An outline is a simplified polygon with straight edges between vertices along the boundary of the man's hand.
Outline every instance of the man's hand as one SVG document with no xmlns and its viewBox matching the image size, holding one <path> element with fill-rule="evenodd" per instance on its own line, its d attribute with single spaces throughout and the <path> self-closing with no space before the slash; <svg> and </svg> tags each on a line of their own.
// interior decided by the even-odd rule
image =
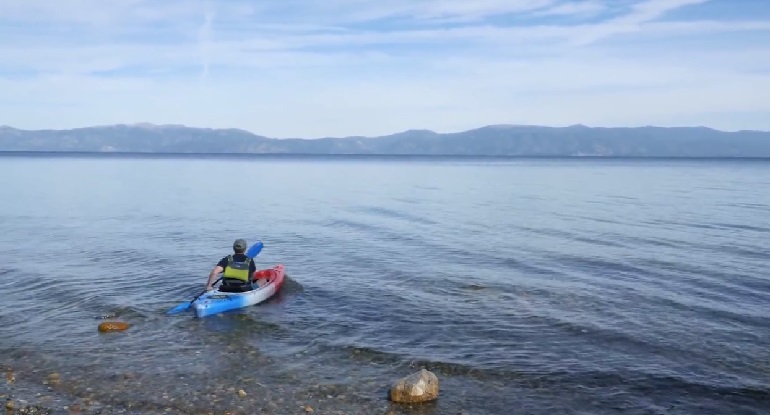
<svg viewBox="0 0 770 415">
<path fill-rule="evenodd" d="M 205 291 L 210 291 L 214 289 L 212 286 L 208 285 L 207 285 L 205 289 Z"/>
</svg>

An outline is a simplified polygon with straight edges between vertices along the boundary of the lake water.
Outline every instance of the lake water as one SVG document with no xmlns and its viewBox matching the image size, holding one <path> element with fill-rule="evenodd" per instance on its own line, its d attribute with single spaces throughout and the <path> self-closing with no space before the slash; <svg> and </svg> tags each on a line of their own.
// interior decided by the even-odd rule
<svg viewBox="0 0 770 415">
<path fill-rule="evenodd" d="M 739 160 L 472 159 L 333 157 L 70 157 L 0 156 L 0 364 L 9 378 L 0 388 L 4 397 L 64 414 L 78 407 L 81 413 L 258 414 L 303 414 L 308 405 L 318 414 L 770 414 L 770 162 Z M 284 263 L 289 279 L 278 296 L 262 305 L 198 320 L 190 313 L 168 317 L 165 311 L 202 291 L 209 271 L 239 237 L 266 245 L 256 262 L 261 269 Z M 393 381 L 427 367 L 440 378 L 440 398 L 436 402 L 410 407 L 389 403 L 386 393 Z M 99 333 L 96 326 L 107 319 L 131 323 L 125 332 Z"/>
</svg>

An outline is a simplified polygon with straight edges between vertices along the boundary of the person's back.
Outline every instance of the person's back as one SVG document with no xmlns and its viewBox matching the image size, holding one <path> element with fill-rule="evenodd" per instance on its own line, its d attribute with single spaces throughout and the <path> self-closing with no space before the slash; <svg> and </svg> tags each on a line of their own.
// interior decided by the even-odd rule
<svg viewBox="0 0 770 415">
<path fill-rule="evenodd" d="M 252 289 L 252 279 L 256 270 L 256 266 L 253 260 L 245 255 L 247 244 L 245 240 L 241 239 L 237 239 L 233 245 L 234 254 L 223 257 L 211 272 L 207 283 L 206 290 L 211 290 L 214 278 L 219 272 L 223 273 L 221 291 L 236 292 L 248 291 Z"/>
<path fill-rule="evenodd" d="M 230 287 L 235 289 L 240 288 L 246 288 L 251 289 L 251 279 L 255 271 L 255 266 L 253 260 L 242 253 L 237 253 L 227 256 L 221 259 L 218 265 L 222 266 L 223 272 L 222 285 Z M 248 288 L 243 286 L 248 284 Z"/>
</svg>

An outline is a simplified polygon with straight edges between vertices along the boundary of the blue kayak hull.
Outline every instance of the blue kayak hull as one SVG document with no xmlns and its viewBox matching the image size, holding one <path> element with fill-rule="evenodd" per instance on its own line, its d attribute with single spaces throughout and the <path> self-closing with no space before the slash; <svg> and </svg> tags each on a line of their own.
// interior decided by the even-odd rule
<svg viewBox="0 0 770 415">
<path fill-rule="evenodd" d="M 200 318 L 229 311 L 248 307 L 265 301 L 272 297 L 279 290 L 283 283 L 284 277 L 284 266 L 280 264 L 272 268 L 259 270 L 255 274 L 255 278 L 267 278 L 267 284 L 251 291 L 239 293 L 222 292 L 218 289 L 210 291 L 204 294 L 191 304 L 195 313 L 196 317 Z"/>
</svg>

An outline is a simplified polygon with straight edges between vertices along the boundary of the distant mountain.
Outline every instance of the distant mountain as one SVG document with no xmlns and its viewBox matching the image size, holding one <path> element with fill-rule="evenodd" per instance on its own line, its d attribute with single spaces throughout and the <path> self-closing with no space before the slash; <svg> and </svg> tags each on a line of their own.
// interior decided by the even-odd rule
<svg viewBox="0 0 770 415">
<path fill-rule="evenodd" d="M 554 127 L 507 125 L 495 125 L 462 132 L 441 134 L 426 130 L 411 130 L 386 136 L 307 139 L 273 139 L 237 129 L 192 128 L 178 125 L 141 124 L 101 126 L 64 130 L 21 130 L 9 127 L 0 127 L 0 151 L 94 152 L 167 153 L 209 153 L 360 154 L 396 155 L 515 156 L 592 156 L 615 157 L 770 157 L 770 132 L 750 131 L 727 132 L 701 127 L 681 127 L 595 128 L 578 125 L 566 127 Z"/>
</svg>

